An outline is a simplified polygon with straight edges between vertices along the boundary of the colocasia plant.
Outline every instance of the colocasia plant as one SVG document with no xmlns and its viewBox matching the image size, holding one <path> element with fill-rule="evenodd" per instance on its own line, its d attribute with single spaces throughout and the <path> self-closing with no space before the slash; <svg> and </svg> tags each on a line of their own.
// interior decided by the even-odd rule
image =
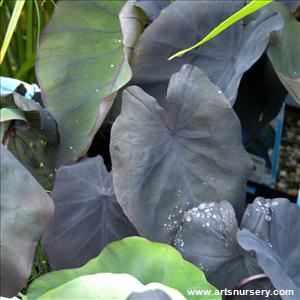
<svg viewBox="0 0 300 300">
<path fill-rule="evenodd" d="M 219 24 L 247 6 L 248 1 L 58 1 L 52 17 L 41 37 L 37 55 L 36 71 L 39 87 L 8 78 L 1 79 L 1 297 L 18 296 L 25 300 L 66 299 L 140 300 L 221 299 L 220 290 L 270 290 L 270 299 L 300 300 L 300 209 L 287 199 L 265 199 L 260 197 L 247 206 L 245 199 L 247 181 L 252 171 L 251 160 L 244 147 L 278 114 L 287 92 L 300 104 L 300 25 L 296 18 L 299 1 L 275 1 L 233 23 L 213 38 L 176 58 L 170 59 L 175 53 L 200 41 Z M 29 279 L 38 241 L 49 262 L 51 272 L 33 280 Z M 265 299 L 265 296 L 227 296 L 223 299 Z M 274 289 L 292 291 L 291 295 L 273 296 Z M 192 295 L 189 291 L 206 290 L 206 294 Z"/>
</svg>

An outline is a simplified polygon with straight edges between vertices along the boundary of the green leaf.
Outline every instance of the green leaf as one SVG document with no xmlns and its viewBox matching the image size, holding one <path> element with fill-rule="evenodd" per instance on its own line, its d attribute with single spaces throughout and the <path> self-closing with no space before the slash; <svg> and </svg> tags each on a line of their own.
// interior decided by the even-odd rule
<svg viewBox="0 0 300 300">
<path fill-rule="evenodd" d="M 38 183 L 18 160 L 1 144 L 1 243 L 1 295 L 7 297 L 11 297 L 17 294 L 20 289 L 26 286 L 27 280 L 31 272 L 31 268 L 34 256 L 35 246 L 43 231 L 54 211 L 54 206 L 52 200 Z"/>
<path fill-rule="evenodd" d="M 187 289 L 200 289 L 211 290 L 214 294 L 215 288 L 207 282 L 202 271 L 193 265 L 183 259 L 179 252 L 169 245 L 152 242 L 140 237 L 130 237 L 110 244 L 102 251 L 98 257 L 91 260 L 85 265 L 79 268 L 53 272 L 45 275 L 34 281 L 29 287 L 27 295 L 29 300 L 36 299 L 45 293 L 66 283 L 80 276 L 88 275 L 107 272 L 116 274 L 125 273 L 132 275 L 144 284 L 154 282 L 158 282 L 168 286 L 174 288 L 183 294 L 188 299 L 200 299 L 221 300 L 220 296 L 205 296 L 193 297 L 187 295 Z"/>
<path fill-rule="evenodd" d="M 300 104 L 300 61 L 299 57 L 300 41 L 300 24 L 289 12 L 284 6 L 279 3 L 275 2 L 269 7 L 280 12 L 284 21 L 284 25 L 282 29 L 274 33 L 272 37 L 268 48 L 267 53 L 279 78 L 292 97 Z"/>
<path fill-rule="evenodd" d="M 122 32 L 118 14 L 125 1 L 59 1 L 52 18 L 43 34 L 37 57 L 37 74 L 40 85 L 43 91 L 45 104 L 49 109 L 57 121 L 61 140 L 57 161 L 57 165 L 65 164 L 76 160 L 85 154 L 94 136 L 112 105 L 116 92 L 130 80 L 132 75 L 127 59 L 124 55 L 124 49 L 122 41 Z"/>
<path fill-rule="evenodd" d="M 78 277 L 42 295 L 38 300 L 57 300 L 66 299 L 107 300 L 111 299 L 124 300 L 128 299 L 132 292 L 141 292 L 158 289 L 165 292 L 164 293 L 168 298 L 166 299 L 182 300 L 187 299 L 177 291 L 161 284 L 152 283 L 144 287 L 137 279 L 130 275 L 126 274 L 122 274 L 100 273 L 101 274 L 87 275 Z M 154 298 L 157 300 L 162 300 L 167 298 Z M 140 297 L 140 300 L 147 298 Z"/>
<path fill-rule="evenodd" d="M 171 60 L 177 57 L 180 57 L 205 43 L 219 34 L 227 28 L 233 24 L 238 21 L 268 4 L 274 0 L 253 0 L 248 4 L 240 10 L 231 16 L 221 23 L 216 27 L 206 36 L 196 44 L 190 47 L 180 51 L 168 58 L 168 60 Z"/>
<path fill-rule="evenodd" d="M 0 109 L 0 123 L 13 120 L 20 120 L 26 122 L 27 122 L 27 120 L 24 114 L 20 109 L 11 107 L 4 107 Z"/>
</svg>

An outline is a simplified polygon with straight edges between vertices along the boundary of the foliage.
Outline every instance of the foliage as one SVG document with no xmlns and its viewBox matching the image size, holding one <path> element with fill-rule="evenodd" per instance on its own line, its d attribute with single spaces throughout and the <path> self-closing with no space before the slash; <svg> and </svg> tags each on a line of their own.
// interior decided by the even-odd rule
<svg viewBox="0 0 300 300">
<path fill-rule="evenodd" d="M 273 1 L 274 0 L 252 0 L 251 2 L 229 17 L 224 21 L 222 22 L 200 41 L 196 44 L 186 49 L 179 51 L 167 59 L 171 60 L 177 57 L 181 57 L 181 56 L 202 45 L 207 42 L 211 39 L 218 35 L 233 24 L 249 15 L 263 7 Z"/>
<path fill-rule="evenodd" d="M 108 173 L 101 157 L 99 156 L 92 158 L 87 158 L 82 160 L 78 163 L 70 166 L 64 166 L 58 169 L 52 195 L 56 208 L 55 213 L 44 234 L 42 244 L 49 259 L 50 265 L 52 270 L 78 267 L 84 264 L 96 256 L 109 243 L 127 236 L 137 235 L 136 230 L 124 214 L 115 196 L 111 173 Z"/>
<path fill-rule="evenodd" d="M 42 37 L 38 52 L 37 75 L 41 88 L 1 76 L 1 235 L 5 237 L 1 243 L 1 289 L 4 296 L 13 296 L 22 288 L 26 288 L 36 247 L 36 260 L 30 280 L 31 284 L 22 299 L 73 298 L 108 293 L 127 300 L 155 297 L 162 299 L 182 298 L 221 299 L 218 295 L 194 297 L 187 294 L 187 289 L 207 289 L 213 292 L 218 288 L 241 288 L 240 282 L 266 277 L 264 281 L 251 282 L 253 289 L 293 289 L 298 300 L 300 291 L 299 270 L 296 251 L 299 247 L 299 208 L 284 199 L 258 199 L 245 210 L 245 186 L 251 170 L 251 163 L 243 144 L 259 133 L 277 114 L 288 90 L 297 100 L 300 89 L 298 47 L 299 24 L 282 4 L 275 2 L 234 24 L 209 41 L 176 60 L 168 61 L 169 55 L 200 40 L 223 21 L 245 6 L 248 1 L 95 1 L 61 1 L 55 8 L 55 12 Z M 34 81 L 33 64 L 40 30 L 54 7 L 54 3 L 36 0 L 25 3 L 3 62 L 1 73 L 9 77 L 24 77 L 29 82 Z M 5 30 L 15 5 L 15 1 L 1 1 L 1 22 Z M 101 157 L 87 157 L 93 141 L 93 154 L 106 153 L 105 161 L 112 171 L 108 172 Z M 42 251 L 46 251 L 52 269 L 59 270 L 37 277 L 49 269 Z M 52 194 L 56 209 L 53 218 L 53 202 L 46 192 Z M 296 6 L 281 0 L 293 12 Z M 42 249 L 35 246 L 42 236 Z M 113 113 L 108 115 L 117 94 Z M 107 132 L 112 123 L 111 135 Z M 105 120 L 106 128 L 100 127 Z"/>
<path fill-rule="evenodd" d="M 1 144 L 1 294 L 7 297 L 11 297 L 17 294 L 20 289 L 25 286 L 31 270 L 36 242 L 40 237 L 46 225 L 53 213 L 54 208 L 52 200 L 30 174 L 10 152 Z"/>
<path fill-rule="evenodd" d="M 299 287 L 299 279 L 297 253 L 300 243 L 300 238 L 297 224 L 300 214 L 300 209 L 286 199 L 265 199 L 260 197 L 246 208 L 239 230 L 233 207 L 226 201 L 212 204 L 208 203 L 200 205 L 188 211 L 184 218 L 174 244 L 186 259 L 203 269 L 209 281 L 219 288 L 232 287 L 239 281 L 252 275 L 262 273 L 261 269 L 268 274 L 271 281 L 278 289 L 289 289 L 294 291 L 295 295 L 294 299 L 298 299 Z M 271 289 L 270 284 L 263 282 L 259 288 L 264 289 Z M 282 215 L 289 215 L 289 221 L 282 225 Z M 289 243 L 287 239 L 293 240 L 294 247 L 285 248 Z M 251 253 L 252 249 L 257 252 L 257 259 Z"/>
<path fill-rule="evenodd" d="M 124 91 L 122 111 L 113 126 L 111 136 L 111 153 L 115 188 L 117 197 L 122 207 L 141 235 L 162 242 L 172 242 L 179 227 L 184 212 L 195 206 L 207 201 L 220 201 L 225 198 L 233 204 L 238 214 L 241 214 L 244 206 L 246 179 L 251 172 L 252 164 L 241 143 L 241 131 L 239 122 L 229 102 L 217 86 L 213 85 L 206 75 L 197 68 L 190 65 L 184 65 L 180 71 L 171 77 L 165 102 L 163 107 L 159 106 L 156 100 L 137 87 L 130 87 Z M 222 123 L 216 121 L 221 117 Z"/>
<path fill-rule="evenodd" d="M 89 299 L 91 300 L 96 299 L 100 300 L 115 299 L 123 300 L 132 299 L 133 295 L 138 293 L 138 299 L 143 300 L 148 300 L 150 295 L 146 292 L 151 292 L 152 298 L 150 299 L 163 300 L 182 300 L 186 299 L 177 291 L 161 284 L 155 283 L 148 284 L 144 287 L 139 281 L 132 276 L 125 274 L 121 274 L 102 273 L 98 274 L 81 276 L 69 282 L 42 295 L 38 300 L 44 300 L 48 299 L 54 300 L 58 300 L 66 298 L 79 299 Z"/>
<path fill-rule="evenodd" d="M 129 34 L 138 35 L 139 31 L 135 26 L 141 26 L 142 22 L 137 22 L 131 15 L 120 24 L 118 13 L 125 1 L 60 1 L 51 20 L 43 34 L 43 38 L 40 44 L 37 61 L 37 75 L 44 94 L 44 100 L 46 105 L 53 114 L 57 122 L 60 135 L 60 143 L 57 158 L 57 166 L 76 160 L 85 154 L 93 138 L 103 121 L 113 102 L 115 92 L 128 82 L 131 77 L 131 71 L 128 61 L 128 57 L 124 57 L 124 47 L 132 47 L 135 39 L 125 39 Z M 129 32 L 125 31 L 124 40 L 122 44 L 122 26 L 131 26 Z M 63 95 L 64 101 L 60 101 Z M 130 23 L 133 18 L 134 24 Z"/>
<path fill-rule="evenodd" d="M 207 282 L 202 271 L 183 259 L 180 254 L 173 247 L 164 244 L 154 243 L 145 239 L 137 237 L 130 237 L 119 241 L 111 243 L 101 252 L 99 256 L 91 260 L 85 265 L 76 269 L 63 270 L 50 273 L 39 278 L 30 285 L 27 294 L 28 300 L 38 299 L 43 295 L 47 295 L 48 291 L 55 289 L 81 276 L 103 273 L 111 273 L 118 274 L 125 273 L 133 276 L 144 284 L 148 284 L 152 282 L 158 282 L 178 290 L 189 299 L 186 290 L 188 288 L 214 290 L 216 289 Z M 211 297 L 207 297 L 203 296 L 198 299 L 220 299 L 219 296 Z"/>
</svg>

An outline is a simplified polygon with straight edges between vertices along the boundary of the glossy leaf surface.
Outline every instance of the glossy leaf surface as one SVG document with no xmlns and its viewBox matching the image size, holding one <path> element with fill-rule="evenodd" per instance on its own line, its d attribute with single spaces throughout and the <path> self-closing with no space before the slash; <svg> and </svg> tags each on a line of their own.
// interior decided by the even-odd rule
<svg viewBox="0 0 300 300">
<path fill-rule="evenodd" d="M 211 82 L 206 75 L 197 68 L 190 65 L 184 65 L 180 72 L 173 75 L 169 84 L 167 97 L 163 109 L 155 99 L 136 86 L 129 87 L 123 94 L 123 105 L 121 114 L 113 124 L 111 136 L 111 154 L 112 158 L 114 183 L 117 198 L 124 210 L 141 235 L 157 241 L 171 243 L 178 229 L 184 212 L 202 202 L 227 200 L 231 202 L 239 214 L 244 206 L 245 188 L 247 177 L 251 169 L 251 162 L 241 143 L 241 129 L 238 119 L 224 94 L 215 86 Z"/>
</svg>

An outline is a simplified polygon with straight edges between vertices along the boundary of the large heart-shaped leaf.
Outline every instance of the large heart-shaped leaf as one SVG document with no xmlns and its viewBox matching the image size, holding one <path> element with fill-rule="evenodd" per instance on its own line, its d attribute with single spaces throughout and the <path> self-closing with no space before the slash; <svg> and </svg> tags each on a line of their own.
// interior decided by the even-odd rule
<svg viewBox="0 0 300 300">
<path fill-rule="evenodd" d="M 174 74 L 170 81 L 165 105 L 165 109 L 158 105 L 156 100 L 137 87 L 130 87 L 123 93 L 123 105 L 121 114 L 113 124 L 111 136 L 111 154 L 112 158 L 114 183 L 117 198 L 125 212 L 136 227 L 140 234 L 153 240 L 171 243 L 177 231 L 184 212 L 204 201 L 219 201 L 223 199 L 228 199 L 240 214 L 244 204 L 245 185 L 251 166 L 250 160 L 241 143 L 241 131 L 238 119 L 225 96 L 217 87 L 213 85 L 206 75 L 197 68 L 190 65 L 184 65 L 179 73 Z"/>
<path fill-rule="evenodd" d="M 160 300 L 184 300 L 186 299 L 182 294 L 175 290 L 164 285 L 156 283 L 152 283 L 145 286 L 132 276 L 127 274 L 98 273 L 98 274 L 81 276 L 66 283 L 59 287 L 49 291 L 37 299 L 40 300 L 51 300 L 72 299 L 83 300 L 81 299 L 90 300 L 125 300 L 136 299 L 132 294 L 138 294 L 140 300 L 147 300 L 151 299 Z"/>
<path fill-rule="evenodd" d="M 180 229 L 177 234 L 174 243 L 175 247 L 179 250 L 183 257 L 204 271 L 209 281 L 221 289 L 233 287 L 243 279 L 253 274 L 262 273 L 255 259 L 240 248 L 235 237 L 238 231 L 238 226 L 234 210 L 228 201 L 222 201 L 218 204 L 216 203 L 203 203 L 187 212 L 184 217 Z"/>
<path fill-rule="evenodd" d="M 86 152 L 94 136 L 110 108 L 116 91 L 128 82 L 131 77 L 131 71 L 127 59 L 124 55 L 124 48 L 122 42 L 122 33 L 118 14 L 125 1 L 60 1 L 55 10 L 54 14 L 43 35 L 37 57 L 37 75 L 43 92 L 46 105 L 53 114 L 58 123 L 61 141 L 57 161 L 57 166 L 77 159 Z"/>
<path fill-rule="evenodd" d="M 294 18 L 284 6 L 279 3 L 272 3 L 272 6 L 275 11 L 279 11 L 283 17 L 284 23 L 282 30 L 275 32 L 273 36 L 267 52 L 270 59 L 279 78 L 294 99 L 300 104 L 300 61 L 299 57 L 300 41 L 300 25 L 298 21 Z"/>
<path fill-rule="evenodd" d="M 253 275 L 266 272 L 270 280 L 255 283 L 255 289 L 267 289 L 271 290 L 275 288 L 283 290 L 294 290 L 295 296 L 299 289 L 300 270 L 297 258 L 300 238 L 298 226 L 300 209 L 286 199 L 266 199 L 259 197 L 245 211 L 241 225 L 242 231 L 239 232 L 233 209 L 226 200 L 219 203 L 203 203 L 187 212 L 184 217 L 174 243 L 175 247 L 182 253 L 183 257 L 204 270 L 209 281 L 220 289 L 231 288 L 239 284 L 241 280 Z M 286 216 L 290 218 L 284 223 Z M 278 299 L 275 295 L 270 299 Z M 286 299 L 299 299 L 295 297 Z M 257 258 L 254 254 L 255 250 Z M 262 299 L 258 297 L 254 299 Z"/>
<path fill-rule="evenodd" d="M 78 163 L 70 166 L 64 166 L 58 169 L 52 196 L 56 206 L 55 213 L 43 237 L 42 245 L 47 254 L 51 268 L 55 270 L 59 269 L 79 267 L 98 255 L 101 250 L 109 243 L 123 238 L 127 236 L 137 235 L 136 230 L 124 214 L 115 197 L 111 173 L 108 173 L 101 157 L 97 157 L 84 159 Z"/>
<path fill-rule="evenodd" d="M 132 275 L 144 284 L 155 282 L 161 283 L 177 290 L 183 294 L 188 299 L 196 299 L 203 300 L 207 299 L 214 300 L 221 300 L 220 296 L 206 296 L 204 295 L 198 297 L 187 295 L 187 289 L 199 289 L 208 290 L 214 295 L 216 289 L 207 282 L 202 271 L 190 263 L 184 260 L 178 251 L 166 244 L 155 243 L 139 237 L 130 237 L 113 243 L 104 248 L 104 249 L 97 258 L 91 260 L 85 265 L 80 268 L 75 269 L 63 270 L 49 273 L 37 279 L 29 286 L 27 294 L 29 300 L 34 300 L 51 290 L 60 286 L 80 276 L 107 272 L 116 274 L 125 273 Z"/>
<path fill-rule="evenodd" d="M 300 227 L 300 210 L 296 205 L 291 203 L 286 199 L 280 199 L 266 200 L 262 198 L 258 198 L 253 205 L 249 206 L 245 214 L 241 225 L 244 229 L 236 235 L 239 243 L 246 251 L 255 251 L 259 265 L 269 277 L 277 290 L 293 290 L 294 296 L 283 296 L 283 299 L 289 300 L 300 299 L 300 263 L 299 259 L 300 237 L 299 229 Z"/>
<path fill-rule="evenodd" d="M 202 46 L 197 48 L 180 58 L 170 61 L 166 59 L 179 50 L 184 49 L 200 40 L 206 35 L 217 25 L 243 7 L 246 1 L 175 1 L 165 9 L 155 21 L 149 25 L 141 36 L 134 52 L 133 65 L 133 83 L 141 87 L 149 94 L 161 101 L 165 98 L 168 82 L 172 74 L 178 71 L 182 65 L 188 63 L 198 66 L 206 73 L 213 83 L 220 87 L 232 104 L 235 100 L 240 80 L 244 72 L 252 66 L 262 54 L 267 46 L 271 31 L 282 28 L 282 18 L 271 11 L 263 11 L 257 19 L 247 24 L 240 22 L 233 25 L 219 35 Z"/>
<path fill-rule="evenodd" d="M 16 295 L 21 288 L 25 287 L 28 278 L 30 274 L 33 260 L 36 243 L 40 237 L 53 212 L 54 208 L 52 200 L 32 176 L 1 143 L 1 295 L 8 297 Z"/>
</svg>

